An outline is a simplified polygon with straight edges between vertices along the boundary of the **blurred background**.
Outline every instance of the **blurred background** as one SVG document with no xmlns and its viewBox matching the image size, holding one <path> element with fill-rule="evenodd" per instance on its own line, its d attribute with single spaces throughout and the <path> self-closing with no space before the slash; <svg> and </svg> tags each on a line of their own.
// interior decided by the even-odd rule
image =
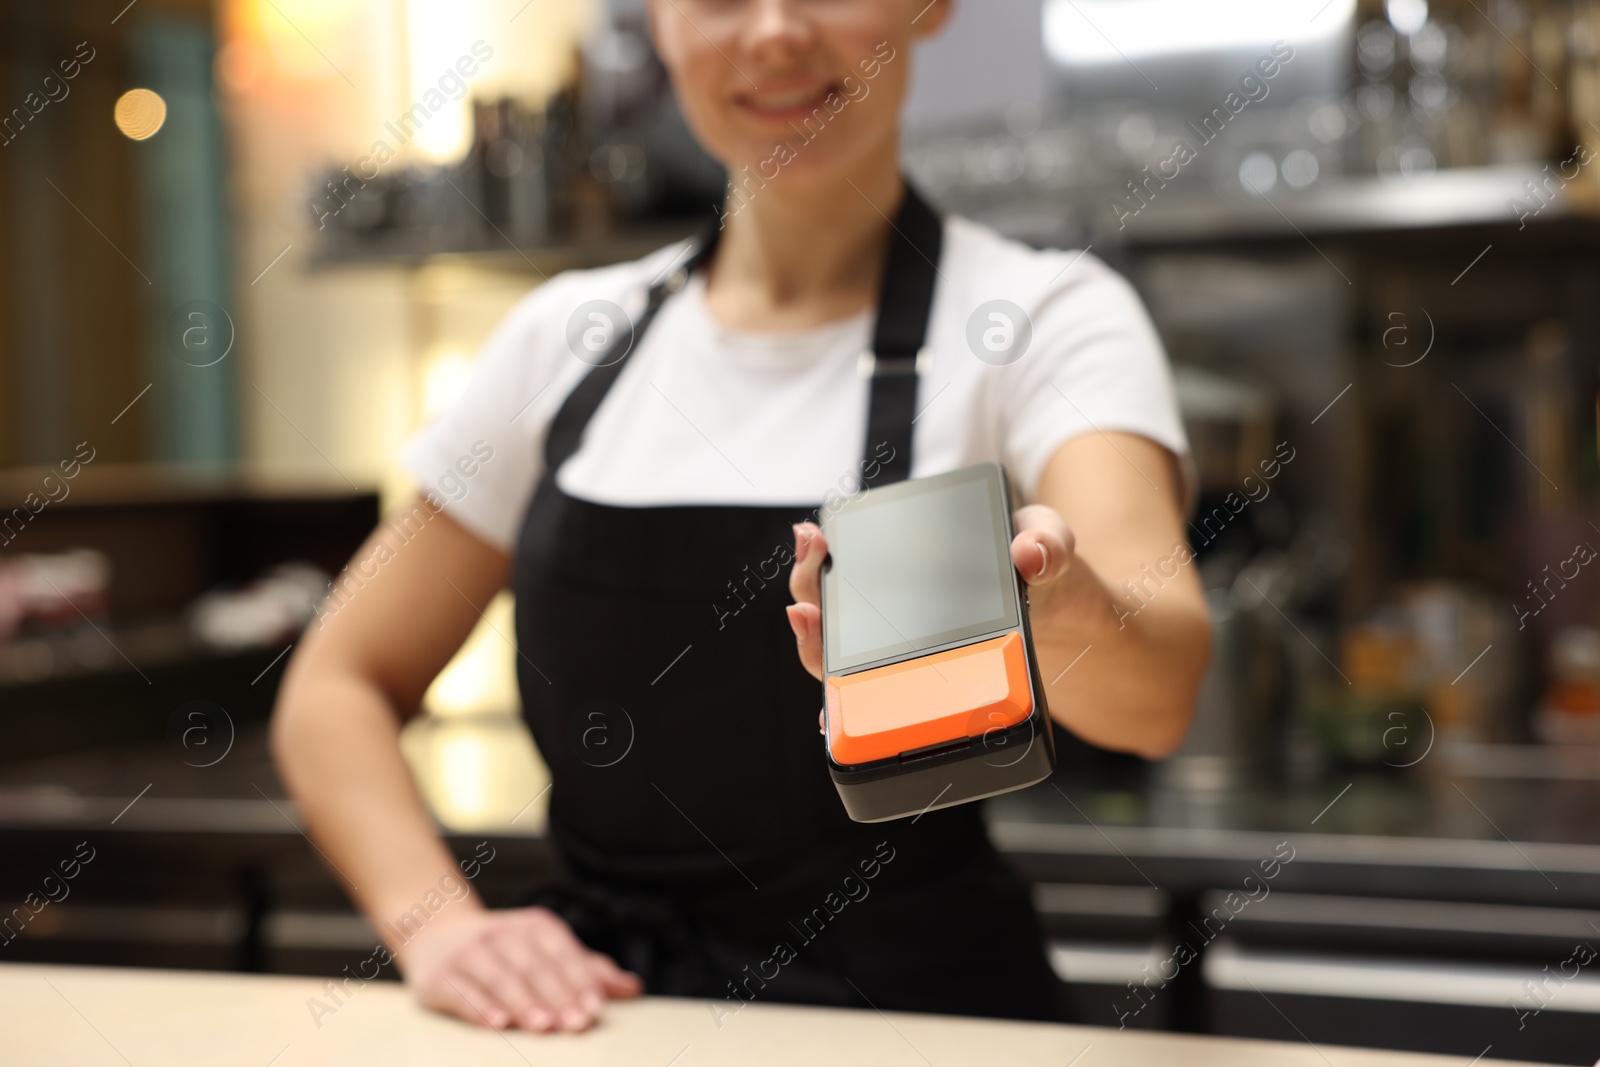
<svg viewBox="0 0 1600 1067">
<path fill-rule="evenodd" d="M 989 803 L 992 834 L 1034 884 L 1066 1000 L 1081 1021 L 1582 1063 L 1599 1056 L 1600 884 L 1600 496 L 1600 224 L 1600 2 L 1571 0 L 959 0 L 945 34 L 920 46 L 907 113 L 906 169 L 936 203 L 1038 246 L 1088 247 L 1135 281 L 1171 354 L 1203 488 L 1191 529 L 1217 628 L 1217 654 L 1188 744 L 1159 765 L 1099 752 L 1065 737 L 1056 782 Z M 303 836 L 265 755 L 264 724 L 287 653 L 331 580 L 384 510 L 412 492 L 394 461 L 402 440 L 456 394 L 487 331 L 543 275 L 635 257 L 694 231 L 726 179 L 690 139 L 648 41 L 640 4 L 626 0 L 114 0 L 46 5 L 0 1 L 0 856 L 0 958 L 339 974 L 375 943 Z M 544 873 L 542 765 L 518 717 L 505 596 L 429 693 L 404 742 L 434 812 L 463 856 L 496 849 L 478 884 L 493 904 Z M 40 882 L 83 841 L 95 855 L 69 884 Z M 1239 899 L 1275 856 L 1270 892 Z"/>
</svg>

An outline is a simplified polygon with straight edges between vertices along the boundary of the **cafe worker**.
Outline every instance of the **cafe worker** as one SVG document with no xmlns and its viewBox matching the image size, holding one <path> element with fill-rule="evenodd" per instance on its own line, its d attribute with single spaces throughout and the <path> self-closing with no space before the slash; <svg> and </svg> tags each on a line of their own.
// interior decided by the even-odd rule
<svg viewBox="0 0 1600 1067">
<path fill-rule="evenodd" d="M 289 666 L 273 720 L 273 751 L 309 833 L 383 936 L 457 868 L 400 754 L 400 730 L 500 589 L 515 594 L 518 683 L 526 722 L 551 773 L 547 833 L 562 870 L 513 907 L 489 908 L 471 891 L 387 947 L 422 1003 L 479 1024 L 543 1031 L 588 1028 L 610 1000 L 648 993 L 705 998 L 719 1018 L 750 1000 L 1053 1019 L 1054 982 L 1028 892 L 987 839 L 978 803 L 876 825 L 851 822 L 828 775 L 818 725 L 821 689 L 818 507 L 864 488 L 988 461 L 1004 464 L 1019 495 L 1012 560 L 1029 586 L 1031 627 L 1053 722 L 1093 745 L 1158 759 L 1181 743 L 1209 654 L 1209 624 L 1194 567 L 1137 596 L 1144 568 L 1181 547 L 1194 482 L 1164 351 L 1132 287 L 1089 253 L 1033 250 L 962 218 L 939 215 L 901 172 L 899 122 L 917 43 L 949 19 L 950 0 L 646 0 L 652 37 L 692 131 L 731 176 L 727 199 L 700 237 L 616 266 L 564 273 L 533 288 L 487 340 L 463 395 L 408 445 L 404 461 L 425 492 L 408 510 L 427 521 L 381 526 L 357 555 L 364 577 L 306 633 Z"/>
</svg>

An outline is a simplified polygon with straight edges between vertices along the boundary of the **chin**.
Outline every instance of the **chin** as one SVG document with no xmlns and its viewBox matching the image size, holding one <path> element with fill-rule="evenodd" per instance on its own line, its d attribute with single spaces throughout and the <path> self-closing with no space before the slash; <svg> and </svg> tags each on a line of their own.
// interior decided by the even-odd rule
<svg viewBox="0 0 1600 1067">
<path fill-rule="evenodd" d="M 805 142 L 797 135 L 784 143 L 743 141 L 734 152 L 718 153 L 734 187 L 757 191 L 799 194 L 822 188 L 834 189 L 845 184 L 850 175 L 859 175 L 863 163 L 872 153 L 872 145 L 859 136 L 843 137 L 843 130 L 829 130 L 822 134 L 830 143 Z"/>
</svg>

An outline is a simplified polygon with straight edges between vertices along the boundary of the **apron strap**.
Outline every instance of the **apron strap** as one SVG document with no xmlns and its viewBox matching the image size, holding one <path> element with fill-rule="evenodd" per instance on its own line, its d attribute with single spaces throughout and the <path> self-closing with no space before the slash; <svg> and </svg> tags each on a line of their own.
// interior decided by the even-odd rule
<svg viewBox="0 0 1600 1067">
<path fill-rule="evenodd" d="M 649 287 L 644 308 L 637 320 L 616 336 L 604 357 L 568 394 L 549 427 L 544 446 L 545 471 L 552 478 L 561 465 L 577 451 L 587 424 L 627 362 L 639 338 L 643 336 L 667 297 L 681 289 L 691 272 L 707 260 L 714 249 L 720 229 L 711 223 L 691 245 L 689 255 Z"/>
<path fill-rule="evenodd" d="M 912 425 L 917 413 L 918 356 L 923 349 L 938 271 L 943 227 L 942 220 L 908 182 L 898 212 L 891 224 L 893 232 L 881 282 L 871 351 L 863 355 L 863 365 L 872 369 L 864 461 L 872 460 L 879 470 L 866 484 L 875 486 L 906 479 L 910 473 Z M 690 274 L 710 259 L 722 230 L 715 219 L 693 243 L 689 255 L 649 288 L 644 308 L 637 321 L 617 335 L 605 357 L 569 393 L 551 423 L 544 445 L 545 470 L 550 478 L 578 449 L 587 425 L 666 299 L 683 288 Z M 891 449 L 887 460 L 877 458 L 877 449 L 886 443 Z"/>
<path fill-rule="evenodd" d="M 921 352 L 924 347 L 937 278 L 943 232 L 943 221 L 908 182 L 893 228 L 892 242 L 885 264 L 870 356 L 871 380 L 864 458 L 871 461 L 882 444 L 892 447 L 888 460 L 879 461 L 876 476 L 862 479 L 868 488 L 900 481 L 911 476 L 913 422 L 916 414 Z"/>
</svg>

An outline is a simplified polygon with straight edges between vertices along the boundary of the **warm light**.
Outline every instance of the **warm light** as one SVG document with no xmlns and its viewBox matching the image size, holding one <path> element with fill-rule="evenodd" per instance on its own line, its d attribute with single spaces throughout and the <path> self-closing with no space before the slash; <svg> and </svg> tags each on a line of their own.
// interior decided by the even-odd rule
<svg viewBox="0 0 1600 1067">
<path fill-rule="evenodd" d="M 227 43 L 218 50 L 214 63 L 214 77 L 219 86 L 231 94 L 245 94 L 257 85 L 261 77 L 263 64 L 259 47 L 255 41 L 241 38 Z"/>
<path fill-rule="evenodd" d="M 529 803 L 543 796 L 549 775 L 521 721 L 516 674 L 517 654 L 514 648 L 514 601 L 508 593 L 501 593 L 484 609 L 483 618 L 455 657 L 429 689 L 423 702 L 428 714 L 409 724 L 402 736 L 402 749 L 433 811 L 443 824 L 460 830 L 497 827 L 536 832 L 542 823 L 542 807 Z"/>
<path fill-rule="evenodd" d="M 152 136 L 162 128 L 167 112 L 166 103 L 160 95 L 149 89 L 138 88 L 127 91 L 117 99 L 114 109 L 114 120 L 119 130 L 126 136 L 135 141 L 142 141 Z"/>
<path fill-rule="evenodd" d="M 1043 15 L 1043 31 L 1047 54 L 1064 65 L 1093 65 L 1134 62 L 1138 59 L 1260 46 L 1281 39 L 1298 46 L 1345 32 L 1357 6 L 1354 0 L 1114 0 L 1047 0 Z"/>
<path fill-rule="evenodd" d="M 427 703 L 434 710 L 443 715 L 471 714 L 483 711 L 494 690 L 495 663 L 494 650 L 490 643 L 498 640 L 492 632 L 469 642 L 443 672 L 438 676 L 429 690 Z"/>
<path fill-rule="evenodd" d="M 441 813 L 447 821 L 472 820 L 481 817 L 488 804 L 488 773 L 491 761 L 483 738 L 466 733 L 445 736 L 439 741 L 435 754 L 441 789 L 440 802 L 447 810 Z"/>
<path fill-rule="evenodd" d="M 401 734 L 401 750 L 433 814 L 443 825 L 458 831 L 495 829 L 538 834 L 544 827 L 550 775 L 521 719 L 512 715 L 496 715 L 444 721 L 426 715 L 410 723 Z"/>
<path fill-rule="evenodd" d="M 427 364 L 423 372 L 422 391 L 422 415 L 424 421 L 430 421 L 449 406 L 462 392 L 470 378 L 473 363 L 466 355 L 458 351 L 447 351 L 438 355 Z"/>
<path fill-rule="evenodd" d="M 431 711 L 444 717 L 514 711 L 519 705 L 516 689 L 513 603 L 508 594 L 496 598 L 484 612 L 484 617 L 456 655 L 435 680 L 426 694 L 425 705 Z"/>
<path fill-rule="evenodd" d="M 351 74 L 344 68 L 353 67 L 362 45 L 362 6 L 359 0 L 253 0 L 250 18 L 265 40 L 275 67 L 292 77 L 307 80 L 350 80 Z"/>
<path fill-rule="evenodd" d="M 457 5 L 440 3 L 436 0 L 409 0 L 406 6 L 407 51 L 409 62 L 410 106 L 420 105 L 429 116 L 417 128 L 413 143 L 418 156 L 427 162 L 448 163 L 458 161 L 468 150 L 471 134 L 471 101 L 468 82 L 455 71 L 454 65 L 470 46 L 468 19 Z"/>
</svg>

